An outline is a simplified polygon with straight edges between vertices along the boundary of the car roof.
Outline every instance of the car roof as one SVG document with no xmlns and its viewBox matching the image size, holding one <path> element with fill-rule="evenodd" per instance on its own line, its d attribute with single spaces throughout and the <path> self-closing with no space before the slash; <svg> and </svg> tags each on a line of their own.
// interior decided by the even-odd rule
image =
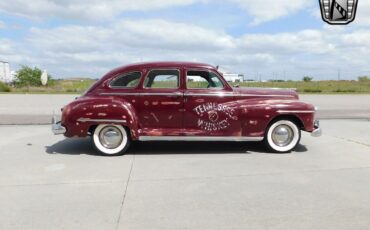
<svg viewBox="0 0 370 230">
<path fill-rule="evenodd" d="M 135 63 L 127 65 L 122 66 L 114 69 L 104 75 L 100 80 L 95 83 L 95 86 L 91 87 L 89 91 L 93 91 L 96 87 L 106 80 L 110 79 L 116 75 L 127 71 L 142 71 L 143 69 L 160 68 L 192 68 L 196 69 L 201 68 L 212 70 L 216 70 L 218 68 L 214 66 L 209 64 L 195 62 L 191 62 L 169 61 L 162 61 L 160 62 L 149 62 Z"/>
<path fill-rule="evenodd" d="M 201 68 L 214 69 L 215 67 L 209 64 L 193 62 L 144 62 L 140 63 L 135 63 L 127 65 L 122 66 L 117 68 L 110 72 L 120 72 L 126 70 L 136 69 L 153 68 L 165 68 L 163 67 L 170 68 L 176 68 L 180 67 L 191 68 Z"/>
</svg>

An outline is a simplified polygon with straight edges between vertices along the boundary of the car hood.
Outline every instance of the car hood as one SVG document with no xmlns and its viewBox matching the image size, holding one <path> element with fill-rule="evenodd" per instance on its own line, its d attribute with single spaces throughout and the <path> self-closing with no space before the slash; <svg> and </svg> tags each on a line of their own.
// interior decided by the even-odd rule
<svg viewBox="0 0 370 230">
<path fill-rule="evenodd" d="M 287 89 L 267 88 L 245 88 L 241 87 L 239 88 L 234 88 L 234 92 L 237 94 L 243 95 L 247 95 L 259 97 L 268 97 L 280 99 L 298 100 L 299 98 L 298 93 L 291 89 Z"/>
</svg>

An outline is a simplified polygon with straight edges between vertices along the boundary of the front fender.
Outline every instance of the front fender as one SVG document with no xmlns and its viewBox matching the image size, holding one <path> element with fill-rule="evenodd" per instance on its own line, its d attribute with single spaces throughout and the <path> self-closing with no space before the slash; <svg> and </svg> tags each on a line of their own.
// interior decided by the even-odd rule
<svg viewBox="0 0 370 230">
<path fill-rule="evenodd" d="M 235 102 L 239 105 L 238 107 L 239 111 L 239 115 L 241 122 L 243 136 L 264 136 L 266 130 L 268 126 L 272 121 L 281 117 L 293 117 L 299 121 L 302 125 L 301 129 L 310 132 L 314 130 L 314 123 L 315 109 L 313 105 L 309 104 L 296 100 L 282 100 L 260 99 L 246 99 L 244 100 L 239 100 Z"/>
<path fill-rule="evenodd" d="M 67 131 L 65 136 L 70 137 L 76 136 L 80 137 L 84 137 L 88 135 L 90 128 L 100 124 L 119 124 L 129 128 L 131 132 L 131 136 L 135 141 L 138 137 L 138 118 L 134 107 L 127 101 L 123 99 L 116 99 L 112 97 L 100 97 L 82 97 L 69 104 L 63 109 L 62 120 L 62 125 L 66 127 Z"/>
</svg>

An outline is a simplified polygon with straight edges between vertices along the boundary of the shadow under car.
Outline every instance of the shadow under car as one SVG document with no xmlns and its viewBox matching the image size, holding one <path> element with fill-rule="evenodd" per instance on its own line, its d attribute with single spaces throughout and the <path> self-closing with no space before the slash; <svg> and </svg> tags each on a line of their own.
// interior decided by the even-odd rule
<svg viewBox="0 0 370 230">
<path fill-rule="evenodd" d="M 165 141 L 159 141 L 145 142 L 133 141 L 130 147 L 125 155 L 135 154 L 138 155 L 155 155 L 178 154 L 251 154 L 252 152 L 272 154 L 267 151 L 265 145 L 261 142 L 204 142 L 206 141 L 198 142 Z M 46 152 L 50 154 L 57 154 L 78 155 L 82 154 L 99 156 L 99 153 L 96 151 L 90 138 L 75 138 L 69 139 L 69 138 L 58 142 L 50 146 L 46 146 Z M 299 144 L 293 152 L 306 152 L 307 150 L 306 146 Z"/>
</svg>

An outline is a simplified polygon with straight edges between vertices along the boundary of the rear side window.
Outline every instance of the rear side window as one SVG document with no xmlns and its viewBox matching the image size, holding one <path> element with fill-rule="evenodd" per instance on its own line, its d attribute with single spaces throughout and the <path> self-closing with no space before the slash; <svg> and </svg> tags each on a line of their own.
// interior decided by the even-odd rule
<svg viewBox="0 0 370 230">
<path fill-rule="evenodd" d="M 139 82 L 140 82 L 141 74 L 140 72 L 133 72 L 129 73 L 125 73 L 116 77 L 111 83 L 110 85 L 111 87 L 120 88 L 133 88 L 137 86 L 138 86 Z"/>
<path fill-rule="evenodd" d="M 145 80 L 144 84 L 145 88 L 169 88 L 171 89 L 180 87 L 179 86 L 179 71 L 177 70 L 153 70 L 152 69 Z"/>
</svg>

